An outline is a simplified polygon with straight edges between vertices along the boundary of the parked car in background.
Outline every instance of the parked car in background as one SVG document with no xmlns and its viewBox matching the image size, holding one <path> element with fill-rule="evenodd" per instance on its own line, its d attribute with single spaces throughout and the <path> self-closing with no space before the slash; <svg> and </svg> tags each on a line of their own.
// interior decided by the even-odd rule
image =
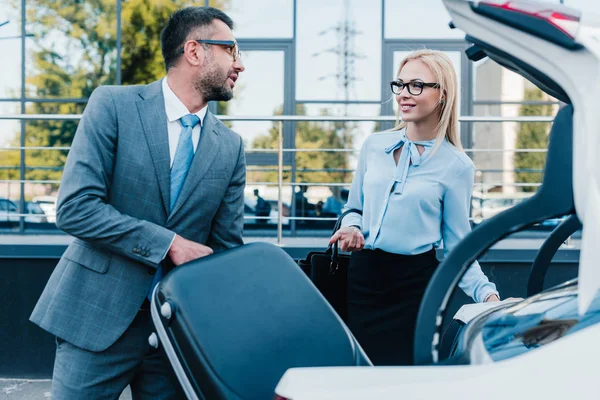
<svg viewBox="0 0 600 400">
<path fill-rule="evenodd" d="M 31 202 L 25 202 L 25 209 L 23 213 L 19 213 L 19 208 L 17 203 L 9 199 L 4 198 L 0 198 L 0 222 L 15 224 L 19 222 L 20 218 L 19 214 L 26 214 L 23 219 L 27 223 L 47 223 L 48 219 L 46 215 L 40 206 L 41 205 Z"/>
<path fill-rule="evenodd" d="M 43 209 L 40 204 L 33 202 L 25 202 L 25 213 L 31 215 L 25 217 L 25 222 L 41 223 L 45 223 L 50 222 L 46 213 Z"/>
<path fill-rule="evenodd" d="M 270 207 L 268 218 L 256 218 L 257 214 L 256 207 L 256 199 L 245 197 L 244 200 L 244 225 L 277 224 L 278 222 L 279 214 L 277 206 L 278 202 L 275 200 L 266 200 Z M 289 205 L 283 203 L 282 208 L 283 208 L 282 223 L 285 225 L 289 224 L 289 218 L 290 209 Z"/>
<path fill-rule="evenodd" d="M 271 218 L 269 219 L 269 223 L 277 223 L 277 219 L 279 214 L 278 209 L 278 201 L 276 200 L 266 200 L 271 206 Z M 285 225 L 289 223 L 289 219 L 285 217 L 290 217 L 291 208 L 288 204 L 284 203 L 282 203 L 282 215 L 283 219 L 282 223 Z M 275 216 L 275 218 L 273 221 L 273 216 Z M 272 213 L 274 212 L 275 214 Z"/>
<path fill-rule="evenodd" d="M 56 210 L 57 196 L 36 196 L 32 198 L 32 202 L 38 204 L 41 208 L 47 217 L 48 222 L 54 223 L 56 220 Z"/>
<path fill-rule="evenodd" d="M 471 203 L 472 205 L 472 214 L 473 222 L 477 224 L 498 214 L 503 211 L 510 208 L 525 199 L 533 195 L 534 193 L 521 192 L 511 193 L 503 193 L 489 192 L 485 193 L 477 192 L 473 192 Z"/>
</svg>

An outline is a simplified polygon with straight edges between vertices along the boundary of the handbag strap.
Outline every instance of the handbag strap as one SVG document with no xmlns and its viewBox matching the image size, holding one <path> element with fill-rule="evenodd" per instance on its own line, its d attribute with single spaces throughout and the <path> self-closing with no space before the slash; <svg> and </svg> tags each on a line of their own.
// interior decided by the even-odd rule
<svg viewBox="0 0 600 400">
<path fill-rule="evenodd" d="M 347 215 L 351 213 L 355 213 L 362 216 L 362 210 L 356 209 L 348 209 L 342 213 L 336 222 L 333 229 L 332 236 L 340 229 L 342 222 L 343 218 Z M 337 264 L 338 254 L 338 241 L 336 241 L 332 244 L 329 244 L 328 249 L 327 247 L 326 253 L 331 253 L 331 265 Z"/>
</svg>

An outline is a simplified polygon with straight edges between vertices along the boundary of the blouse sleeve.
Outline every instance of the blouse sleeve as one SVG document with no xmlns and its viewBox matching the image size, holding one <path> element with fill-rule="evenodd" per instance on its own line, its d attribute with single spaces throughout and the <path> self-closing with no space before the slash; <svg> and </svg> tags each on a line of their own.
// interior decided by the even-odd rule
<svg viewBox="0 0 600 400">
<path fill-rule="evenodd" d="M 447 190 L 444 196 L 443 203 L 442 230 L 442 236 L 444 244 L 444 256 L 446 257 L 461 239 L 471 231 L 469 220 L 469 206 L 474 183 L 474 168 L 471 166 L 467 166 L 450 182 L 448 182 Z M 481 269 L 480 266 L 476 260 L 467 271 L 459 283 L 459 287 L 476 302 L 483 302 L 488 297 L 493 294 L 498 295 L 495 284 L 491 283 Z"/>
<path fill-rule="evenodd" d="M 364 200 L 363 191 L 363 185 L 364 177 L 366 172 L 367 158 L 368 138 L 363 144 L 359 153 L 356 171 L 354 176 L 346 205 L 342 208 L 342 213 L 350 209 L 357 209 L 363 211 L 363 204 Z M 358 226 L 362 231 L 362 216 L 356 213 L 351 213 L 344 217 L 342 222 L 342 226 Z"/>
</svg>

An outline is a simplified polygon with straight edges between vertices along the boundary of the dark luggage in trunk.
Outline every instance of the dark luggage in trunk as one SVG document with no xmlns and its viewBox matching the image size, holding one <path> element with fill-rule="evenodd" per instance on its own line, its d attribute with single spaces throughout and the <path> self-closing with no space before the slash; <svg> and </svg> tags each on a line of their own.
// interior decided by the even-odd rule
<svg viewBox="0 0 600 400">
<path fill-rule="evenodd" d="M 160 343 L 188 399 L 269 399 L 273 397 L 275 387 L 285 371 L 290 367 L 372 365 L 348 329 L 323 297 L 290 256 L 277 246 L 265 243 L 252 243 L 177 267 L 161 281 L 153 294 L 152 315 Z"/>
</svg>

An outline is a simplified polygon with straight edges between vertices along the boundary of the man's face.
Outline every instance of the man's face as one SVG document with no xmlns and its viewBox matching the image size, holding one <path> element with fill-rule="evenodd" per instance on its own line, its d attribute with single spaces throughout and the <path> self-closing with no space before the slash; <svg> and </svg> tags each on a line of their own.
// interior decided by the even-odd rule
<svg viewBox="0 0 600 400">
<path fill-rule="evenodd" d="M 205 61 L 194 82 L 195 88 L 203 97 L 207 101 L 229 101 L 233 96 L 233 88 L 240 72 L 245 71 L 239 54 L 234 54 L 238 48 L 233 49 L 227 46 L 215 45 L 209 45 L 204 48 Z M 219 20 L 213 20 L 214 33 L 210 39 L 217 40 L 234 41 L 235 39 L 231 30 L 225 23 Z"/>
</svg>

